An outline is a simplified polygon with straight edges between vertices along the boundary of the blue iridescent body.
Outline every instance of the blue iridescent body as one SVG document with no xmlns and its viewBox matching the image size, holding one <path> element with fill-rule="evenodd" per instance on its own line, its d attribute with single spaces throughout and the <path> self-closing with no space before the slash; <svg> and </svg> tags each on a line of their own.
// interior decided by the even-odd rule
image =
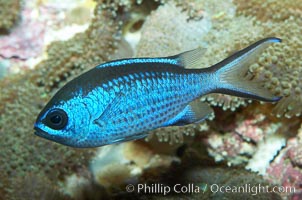
<svg viewBox="0 0 302 200">
<path fill-rule="evenodd" d="M 277 101 L 281 98 L 274 96 L 264 89 L 257 83 L 244 79 L 249 66 L 270 43 L 281 41 L 277 38 L 266 38 L 233 55 L 212 67 L 200 69 L 188 69 L 198 67 L 202 51 L 198 49 L 180 54 L 175 56 L 159 58 L 138 58 L 117 60 L 102 64 L 72 80 L 60 89 L 40 113 L 35 124 L 36 134 L 43 137 L 65 145 L 76 147 L 93 147 L 142 138 L 146 136 L 149 131 L 160 127 L 171 126 L 177 126 L 199 122 L 205 119 L 212 113 L 212 109 L 205 103 L 198 100 L 202 95 L 215 92 L 266 101 Z"/>
</svg>

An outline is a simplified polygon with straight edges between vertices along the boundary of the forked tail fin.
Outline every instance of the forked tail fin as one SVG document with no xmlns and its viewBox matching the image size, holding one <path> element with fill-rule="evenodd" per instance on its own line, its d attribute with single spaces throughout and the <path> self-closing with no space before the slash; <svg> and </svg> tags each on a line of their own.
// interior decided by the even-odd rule
<svg viewBox="0 0 302 200">
<path fill-rule="evenodd" d="M 253 81 L 249 80 L 245 77 L 250 65 L 256 62 L 256 61 L 263 51 L 272 43 L 277 43 L 282 41 L 278 38 L 267 38 L 261 40 L 238 52 L 209 68 L 215 75 L 217 85 L 214 91 L 215 92 L 241 97 L 270 102 L 280 101 L 281 97 L 275 96 L 273 94 L 263 87 L 261 82 Z"/>
</svg>

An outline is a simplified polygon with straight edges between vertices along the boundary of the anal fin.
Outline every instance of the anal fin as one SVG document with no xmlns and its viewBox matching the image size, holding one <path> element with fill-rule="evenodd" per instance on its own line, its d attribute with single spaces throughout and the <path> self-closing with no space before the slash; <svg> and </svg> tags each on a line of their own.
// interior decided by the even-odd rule
<svg viewBox="0 0 302 200">
<path fill-rule="evenodd" d="M 164 125 L 165 126 L 181 126 L 193 123 L 198 123 L 210 117 L 213 113 L 213 111 L 211 107 L 206 103 L 202 102 L 198 99 L 198 100 L 193 101 L 186 106 L 185 107 L 183 110 L 174 117 L 166 122 Z"/>
<path fill-rule="evenodd" d="M 138 140 L 146 137 L 149 133 L 150 132 L 142 132 L 137 134 L 124 137 L 123 137 L 113 140 L 110 141 L 110 144 L 117 143 L 125 142 L 134 140 Z"/>
</svg>

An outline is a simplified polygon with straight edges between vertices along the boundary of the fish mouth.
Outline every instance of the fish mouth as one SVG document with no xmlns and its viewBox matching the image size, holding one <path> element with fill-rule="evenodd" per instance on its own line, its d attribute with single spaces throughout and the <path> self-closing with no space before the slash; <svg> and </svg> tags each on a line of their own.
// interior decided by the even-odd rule
<svg viewBox="0 0 302 200">
<path fill-rule="evenodd" d="M 65 144 L 66 142 L 66 140 L 65 139 L 54 135 L 50 135 L 50 134 L 37 127 L 34 127 L 35 132 L 33 133 L 36 135 L 52 141 L 62 144 Z"/>
<path fill-rule="evenodd" d="M 35 133 L 34 134 L 38 136 L 46 138 L 50 137 L 50 135 L 48 133 L 37 127 L 34 127 Z"/>
</svg>

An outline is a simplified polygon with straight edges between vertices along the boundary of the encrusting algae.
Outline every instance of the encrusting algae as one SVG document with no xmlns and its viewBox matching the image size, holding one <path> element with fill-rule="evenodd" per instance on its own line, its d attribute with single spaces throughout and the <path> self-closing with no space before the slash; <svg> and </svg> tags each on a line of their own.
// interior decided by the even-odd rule
<svg viewBox="0 0 302 200">
<path fill-rule="evenodd" d="M 269 134 L 273 132 L 273 128 L 262 132 L 257 139 L 251 130 L 257 127 L 268 128 L 278 124 L 277 132 L 287 138 L 296 136 L 302 120 L 296 117 L 302 114 L 301 76 L 302 70 L 302 36 L 301 1 L 275 1 L 264 2 L 259 0 L 245 1 L 241 0 L 229 1 L 213 1 L 197 1 L 191 0 L 186 4 L 181 1 L 157 1 L 151 5 L 153 11 L 146 9 L 146 1 L 104 1 L 98 0 L 96 5 L 93 18 L 89 27 L 85 32 L 77 34 L 71 40 L 53 42 L 47 49 L 47 58 L 36 66 L 34 70 L 23 71 L 19 74 L 0 80 L 1 91 L 0 98 L 0 130 L 1 139 L 0 165 L 0 199 L 14 199 L 30 197 L 40 199 L 45 196 L 49 199 L 73 199 L 63 194 L 65 189 L 61 184 L 68 175 L 85 176 L 89 179 L 88 164 L 95 150 L 74 150 L 33 136 L 32 126 L 38 113 L 56 90 L 69 80 L 100 63 L 110 60 L 123 53 L 117 52 L 123 42 L 123 36 L 129 29 L 129 24 L 140 25 L 134 28 L 141 33 L 138 45 L 133 47 L 136 56 L 166 56 L 201 46 L 207 49 L 204 55 L 204 67 L 208 67 L 253 42 L 265 37 L 274 36 L 282 38 L 283 42 L 268 48 L 258 61 L 250 66 L 249 77 L 256 81 L 262 81 L 264 86 L 277 95 L 282 95 L 283 99 L 272 107 L 250 102 L 240 98 L 214 94 L 202 99 L 212 104 L 222 120 L 207 123 L 208 128 L 201 133 L 193 126 L 177 128 L 171 127 L 155 130 L 155 135 L 159 135 L 159 140 L 180 146 L 183 141 L 186 145 L 188 140 L 195 145 L 193 151 L 200 151 L 202 145 L 205 150 L 212 147 L 206 143 L 215 137 L 228 141 L 230 145 L 218 146 L 227 153 L 211 151 L 212 156 L 232 165 L 245 165 L 255 153 L 259 143 Z M 301 141 L 293 137 L 290 146 L 281 147 L 278 160 L 272 160 L 273 165 L 268 166 L 265 178 L 272 183 L 292 185 L 298 188 L 299 180 L 294 178 L 302 174 L 300 157 L 295 155 Z M 12 13 L 6 14 L 8 22 L 0 22 L 0 29 L 9 30 L 16 24 L 20 10 L 20 1 L 6 1 L 16 3 Z M 266 116 L 264 123 L 246 126 L 247 119 L 241 121 L 232 115 L 247 117 L 246 112 L 253 112 L 257 109 L 257 114 Z M 21 189 L 24 185 L 30 186 L 29 182 L 38 184 L 45 183 L 41 190 L 32 187 L 26 188 L 35 194 L 30 194 Z M 160 170 L 150 172 L 142 171 L 143 180 L 147 180 Z M 140 12 L 139 18 L 128 18 L 135 12 Z M 219 173 L 219 178 L 226 177 L 225 173 Z M 116 194 L 121 190 L 125 193 L 124 188 L 112 192 Z M 237 127 L 240 132 L 229 131 Z M 90 187 L 99 190 L 103 187 L 95 186 Z M 191 153 L 187 151 L 186 155 L 191 159 Z M 279 180 L 273 179 L 275 174 L 279 176 Z M 278 174 L 281 168 L 285 174 Z M 221 108 L 228 111 L 222 113 Z M 273 116 L 269 116 L 272 108 Z M 283 116 L 290 117 L 287 121 Z M 204 150 L 204 156 L 209 151 Z M 278 120 L 274 116 L 281 116 Z M 94 193 L 87 189 L 87 193 Z M 287 179 L 295 181 L 290 183 Z"/>
</svg>

